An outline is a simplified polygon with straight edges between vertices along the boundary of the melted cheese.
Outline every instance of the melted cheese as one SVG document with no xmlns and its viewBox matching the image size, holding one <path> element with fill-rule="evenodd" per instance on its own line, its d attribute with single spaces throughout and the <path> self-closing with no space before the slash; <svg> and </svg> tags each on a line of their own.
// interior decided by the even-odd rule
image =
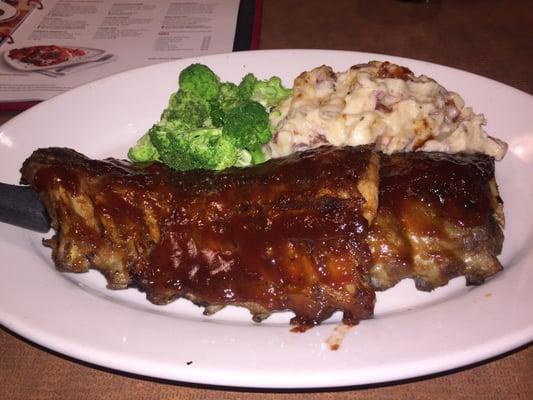
<svg viewBox="0 0 533 400">
<path fill-rule="evenodd" d="M 488 136 L 482 127 L 486 122 L 483 115 L 474 113 L 471 108 L 465 107 L 463 99 L 456 93 L 448 91 L 432 79 L 425 76 L 414 76 L 409 70 L 387 63 L 371 62 L 367 64 L 355 66 L 346 71 L 335 73 L 329 66 L 322 66 L 303 73 L 295 80 L 292 96 L 285 100 L 271 115 L 271 122 L 275 129 L 273 140 L 265 146 L 272 157 L 282 157 L 294 152 L 327 144 L 338 146 L 375 143 L 378 149 L 387 153 L 418 150 L 452 152 L 481 152 L 492 156 L 499 160 L 505 155 L 507 145 L 501 141 Z"/>
</svg>

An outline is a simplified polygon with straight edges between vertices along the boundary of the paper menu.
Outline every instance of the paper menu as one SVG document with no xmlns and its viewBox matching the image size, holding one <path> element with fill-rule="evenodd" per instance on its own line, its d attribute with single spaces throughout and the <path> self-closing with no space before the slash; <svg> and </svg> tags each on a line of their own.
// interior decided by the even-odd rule
<svg viewBox="0 0 533 400">
<path fill-rule="evenodd" d="M 4 42 L 0 47 L 0 102 L 5 103 L 47 99 L 59 93 L 93 80 L 132 68 L 188 57 L 232 51 L 240 0 L 197 0 L 191 1 L 169 0 L 117 1 L 95 0 L 43 0 L 43 9 L 35 9 L 12 35 L 13 43 Z"/>
</svg>

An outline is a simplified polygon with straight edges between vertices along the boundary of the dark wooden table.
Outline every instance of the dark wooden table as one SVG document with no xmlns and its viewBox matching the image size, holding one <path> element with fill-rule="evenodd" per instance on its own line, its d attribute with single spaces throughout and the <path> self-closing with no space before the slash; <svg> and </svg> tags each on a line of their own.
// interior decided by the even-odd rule
<svg viewBox="0 0 533 400">
<path fill-rule="evenodd" d="M 358 1 L 353 0 L 264 0 L 260 49 L 292 48 L 311 48 L 351 50 L 403 56 L 448 65 L 489 77 L 533 94 L 533 3 L 526 0 L 503 1 L 489 0 L 432 0 L 428 2 L 408 2 L 393 0 Z M 361 399 L 529 399 L 533 398 L 533 346 L 526 346 L 492 360 L 458 370 L 405 382 L 398 382 L 385 385 L 324 391 L 300 392 L 267 392 L 192 386 L 159 381 L 108 370 L 79 362 L 51 352 L 33 344 L 4 329 L 0 331 L 0 399 L 203 399 L 251 399 L 290 400 Z M 0 113 L 0 124 L 15 114 Z"/>
</svg>

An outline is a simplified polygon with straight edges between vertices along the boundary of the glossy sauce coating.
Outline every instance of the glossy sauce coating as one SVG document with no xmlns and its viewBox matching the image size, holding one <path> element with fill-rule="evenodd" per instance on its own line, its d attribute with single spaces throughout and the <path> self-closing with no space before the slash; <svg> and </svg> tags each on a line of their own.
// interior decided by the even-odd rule
<svg viewBox="0 0 533 400">
<path fill-rule="evenodd" d="M 453 224 L 465 227 L 469 227 L 483 224 L 488 216 L 493 212 L 490 201 L 489 181 L 494 178 L 494 161 L 491 157 L 481 154 L 469 154 L 465 153 L 453 154 L 434 152 L 410 152 L 391 155 L 382 157 L 380 176 L 380 209 L 384 212 L 392 212 L 402 219 L 402 214 L 413 213 L 413 209 L 421 205 L 433 210 Z M 424 231 L 424 218 L 418 218 L 420 225 L 417 229 Z"/>
<path fill-rule="evenodd" d="M 494 179 L 494 159 L 486 155 L 461 153 L 457 154 L 413 152 L 381 156 L 379 203 L 377 216 L 369 232 L 368 241 L 372 255 L 371 279 L 374 287 L 380 290 L 387 289 L 405 278 L 413 278 L 418 289 L 427 291 L 446 284 L 454 277 L 465 275 L 468 283 L 479 284 L 502 268 L 496 256 L 500 253 L 503 240 L 501 200 L 491 189 L 497 191 Z"/>
<path fill-rule="evenodd" d="M 370 147 L 338 149 L 326 147 L 245 169 L 234 169 L 218 173 L 203 171 L 175 172 L 159 164 L 134 166 L 116 161 L 94 161 L 63 153 L 47 166 L 40 168 L 28 180 L 42 193 L 67 191 L 71 197 L 86 199 L 81 203 L 89 203 L 92 217 L 74 218 L 71 210 L 63 215 L 63 224 L 76 223 L 68 232 L 73 242 L 89 241 L 93 250 L 82 256 L 90 259 L 92 266 L 104 271 L 107 260 L 98 254 L 109 254 L 108 259 L 120 259 L 125 266 L 119 272 L 128 274 L 129 285 L 138 286 L 152 302 L 162 304 L 184 296 L 201 305 L 212 306 L 233 304 L 247 306 L 258 321 L 274 311 L 291 310 L 296 316 L 292 323 L 305 327 L 322 321 L 336 311 L 341 311 L 347 324 L 372 316 L 374 296 L 368 277 L 370 253 L 365 240 L 369 225 L 362 212 L 366 201 L 357 188 L 357 183 L 366 179 L 375 155 Z M 57 207 L 62 201 L 60 196 L 55 200 L 57 209 L 77 208 L 67 204 Z M 55 263 L 65 264 L 58 256 Z M 110 281 L 114 274 L 106 274 Z"/>
<path fill-rule="evenodd" d="M 162 305 L 183 296 L 206 308 L 211 314 L 227 304 L 247 307 L 257 322 L 265 318 L 272 312 L 288 310 L 294 311 L 296 330 L 303 330 L 326 319 L 336 311 L 342 312 L 344 323 L 354 324 L 373 315 L 374 289 L 383 290 L 406 278 L 414 278 L 418 289 L 427 290 L 444 285 L 453 277 L 465 275 L 468 283 L 478 284 L 502 269 L 496 256 L 501 252 L 503 214 L 497 219 L 499 199 L 494 181 L 494 159 L 484 155 L 411 152 L 386 155 L 377 153 L 369 146 L 333 148 L 324 146 L 250 168 L 220 172 L 200 171 L 175 172 L 160 164 L 136 165 L 116 160 L 93 161 L 69 149 L 40 149 L 23 164 L 22 178 L 39 191 L 47 207 L 57 233 L 49 242 L 56 265 L 63 271 L 83 272 L 93 267 L 105 274 L 110 288 L 117 289 L 135 286 L 146 292 L 148 300 Z"/>
</svg>

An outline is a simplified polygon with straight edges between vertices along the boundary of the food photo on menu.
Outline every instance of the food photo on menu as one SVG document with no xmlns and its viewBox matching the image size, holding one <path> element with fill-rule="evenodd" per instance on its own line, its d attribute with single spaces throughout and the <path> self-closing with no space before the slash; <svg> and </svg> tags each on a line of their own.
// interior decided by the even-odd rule
<svg viewBox="0 0 533 400">
<path fill-rule="evenodd" d="M 83 47 L 69 47 L 53 44 L 51 45 L 42 45 L 12 49 L 4 53 L 4 61 L 12 68 L 19 71 L 39 73 L 51 77 L 59 77 L 64 76 L 69 73 L 96 67 L 104 63 L 113 62 L 114 54 L 107 53 L 103 50 Z"/>
</svg>

